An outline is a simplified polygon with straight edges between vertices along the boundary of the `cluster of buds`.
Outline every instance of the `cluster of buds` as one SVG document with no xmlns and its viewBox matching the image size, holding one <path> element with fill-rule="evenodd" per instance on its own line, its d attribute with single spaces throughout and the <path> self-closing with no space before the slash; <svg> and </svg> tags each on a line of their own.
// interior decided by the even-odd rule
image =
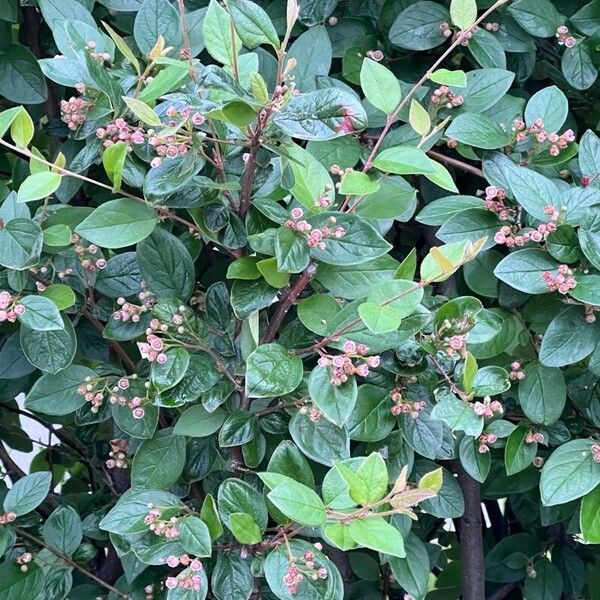
<svg viewBox="0 0 600 600">
<path fill-rule="evenodd" d="M 451 37 L 453 34 L 453 32 L 448 23 L 449 22 L 441 22 L 439 27 L 442 35 L 447 38 Z"/>
<path fill-rule="evenodd" d="M 497 436 L 492 433 L 485 433 L 478 437 L 478 441 L 479 445 L 478 449 L 479 453 L 483 454 L 489 452 L 489 444 L 492 444 L 497 441 Z"/>
<path fill-rule="evenodd" d="M 71 267 L 67 267 L 62 270 L 61 270 L 56 273 L 58 278 L 62 280 L 69 276 L 73 274 L 73 270 Z"/>
<path fill-rule="evenodd" d="M 486 31 L 495 32 L 499 30 L 499 23 L 497 22 L 488 22 L 483 25 L 483 26 Z"/>
<path fill-rule="evenodd" d="M 357 375 L 363 377 L 367 377 L 369 373 L 369 368 L 377 368 L 380 364 L 380 357 L 376 355 L 365 357 L 369 350 L 367 346 L 363 344 L 357 344 L 352 341 L 346 341 L 343 346 L 343 350 L 344 354 L 334 356 L 326 355 L 322 355 L 318 361 L 318 365 L 322 368 L 331 368 L 330 382 L 334 385 L 338 386 L 347 381 L 350 375 Z M 352 361 L 358 359 L 357 365 Z"/>
<path fill-rule="evenodd" d="M 528 139 L 533 139 L 539 144 L 545 144 L 549 146 L 549 152 L 551 156 L 558 156 L 569 144 L 575 140 L 575 134 L 570 128 L 560 135 L 556 132 L 549 132 L 544 127 L 544 122 L 541 118 L 537 118 L 527 129 L 525 122 L 520 119 L 514 119 L 512 127 L 512 131 L 516 133 L 516 142 L 522 142 Z"/>
<path fill-rule="evenodd" d="M 20 564 L 20 570 L 25 573 L 28 569 L 28 563 L 32 562 L 33 557 L 31 553 L 27 552 L 26 552 L 22 554 L 18 556 L 17 555 L 16 562 L 19 566 Z"/>
<path fill-rule="evenodd" d="M 485 418 L 490 418 L 497 414 L 503 413 L 503 408 L 501 403 L 497 400 L 491 400 L 490 396 L 485 396 L 483 402 L 476 401 L 472 406 L 473 410 L 477 416 L 482 416 Z"/>
<path fill-rule="evenodd" d="M 584 308 L 585 310 L 585 319 L 587 323 L 594 323 L 596 320 L 596 312 L 600 312 L 600 307 L 595 306 L 586 304 Z"/>
<path fill-rule="evenodd" d="M 322 414 L 319 409 L 313 406 L 311 407 L 306 406 L 302 406 L 299 412 L 302 414 L 308 415 L 310 420 L 315 423 L 320 421 Z"/>
<path fill-rule="evenodd" d="M 87 42 L 85 48 L 90 54 L 91 58 L 99 62 L 104 62 L 110 60 L 110 54 L 106 52 L 96 52 L 96 42 L 92 40 Z"/>
<path fill-rule="evenodd" d="M 291 218 L 285 222 L 285 226 L 293 230 L 302 234 L 306 237 L 306 241 L 309 247 L 314 247 L 325 250 L 326 244 L 325 240 L 328 238 L 335 238 L 340 239 L 346 234 L 346 230 L 340 226 L 333 228 L 327 226 L 323 226 L 315 229 L 303 218 L 304 212 L 301 208 L 297 207 L 291 210 Z M 335 217 L 330 217 L 329 222 L 334 225 L 336 221 Z"/>
<path fill-rule="evenodd" d="M 91 413 L 98 413 L 100 407 L 103 403 L 107 392 L 104 379 L 100 378 L 98 379 L 94 379 L 90 376 L 85 378 L 85 382 L 77 388 L 77 393 L 84 396 L 85 400 L 91 404 Z"/>
<path fill-rule="evenodd" d="M 148 506 L 149 510 L 148 514 L 144 517 L 144 522 L 155 535 L 169 539 L 175 539 L 179 537 L 180 531 L 178 527 L 179 518 L 175 516 L 173 516 L 166 520 L 161 520 L 162 512 L 160 509 L 150 504 Z"/>
<path fill-rule="evenodd" d="M 82 267 L 87 271 L 92 273 L 105 268 L 108 262 L 101 256 L 98 256 L 99 248 L 94 244 L 85 245 L 81 239 L 76 233 L 71 236 L 71 241 L 74 245 L 73 249 L 81 262 Z"/>
<path fill-rule="evenodd" d="M 513 216 L 515 212 L 512 208 L 506 206 L 504 202 L 506 195 L 504 188 L 493 186 L 487 186 L 485 189 L 485 197 L 484 202 L 485 208 L 495 213 L 503 220 L 507 220 Z"/>
<path fill-rule="evenodd" d="M 379 63 L 382 59 L 383 61 L 384 56 L 383 52 L 380 50 L 370 50 L 366 52 L 366 56 L 371 59 Z"/>
<path fill-rule="evenodd" d="M 155 596 L 154 595 L 154 584 L 148 584 L 144 589 L 145 596 L 145 600 L 154 600 Z"/>
<path fill-rule="evenodd" d="M 117 404 L 121 406 L 127 406 L 131 409 L 133 418 L 138 419 L 144 418 L 145 412 L 143 407 L 144 399 L 136 395 L 130 398 L 128 398 L 122 393 L 131 387 L 128 377 L 121 377 L 112 388 L 109 400 L 110 404 Z M 130 377 L 135 380 L 138 376 L 135 374 Z M 149 382 L 145 382 L 145 388 L 149 387 Z"/>
<path fill-rule="evenodd" d="M 107 469 L 112 469 L 116 468 L 125 469 L 129 468 L 127 459 L 128 445 L 127 440 L 118 438 L 110 441 L 111 450 L 109 453 L 109 459 L 105 462 Z"/>
<path fill-rule="evenodd" d="M 13 323 L 16 321 L 18 316 L 22 315 L 25 311 L 25 305 L 19 304 L 17 299 L 7 291 L 2 291 L 0 294 L 0 323 L 7 321 Z"/>
<path fill-rule="evenodd" d="M 446 85 L 442 85 L 434 90 L 430 98 L 432 103 L 440 108 L 446 108 L 450 109 L 454 107 L 457 107 L 463 104 L 464 100 L 462 96 L 454 94 Z"/>
<path fill-rule="evenodd" d="M 591 448 L 593 460 L 596 462 L 600 463 L 600 444 L 593 444 Z"/>
<path fill-rule="evenodd" d="M 7 524 L 15 521 L 17 517 L 16 513 L 15 513 L 11 511 L 0 515 L 0 525 L 5 525 Z"/>
<path fill-rule="evenodd" d="M 456 352 L 460 352 L 465 350 L 466 346 L 467 334 L 461 335 L 453 335 L 445 339 L 446 345 L 444 349 L 447 355 L 452 355 Z"/>
<path fill-rule="evenodd" d="M 125 322 L 130 320 L 135 323 L 139 322 L 142 315 L 154 306 L 156 301 L 154 296 L 149 292 L 143 291 L 138 294 L 138 297 L 142 303 L 141 305 L 137 305 L 127 302 L 125 298 L 120 297 L 116 300 L 120 308 L 112 314 L 112 319 Z"/>
<path fill-rule="evenodd" d="M 187 590 L 200 591 L 202 579 L 200 575 L 190 571 L 184 571 L 176 577 L 171 576 L 166 578 L 165 585 L 168 589 L 183 588 L 181 589 Z"/>
<path fill-rule="evenodd" d="M 153 158 L 150 164 L 153 169 L 162 163 L 162 158 L 175 158 L 183 155 L 187 153 L 191 146 L 192 140 L 191 136 L 181 136 L 171 135 L 163 137 L 152 135 L 149 139 L 149 144 L 155 149 L 157 156 Z"/>
<path fill-rule="evenodd" d="M 283 582 L 290 594 L 296 594 L 298 591 L 298 587 L 302 581 L 306 578 L 314 581 L 319 580 L 325 580 L 328 576 L 328 572 L 326 568 L 318 566 L 315 561 L 315 556 L 313 552 L 307 550 L 300 558 L 290 557 L 290 561 L 288 569 L 283 578 Z M 314 545 L 320 550 L 322 546 L 319 543 Z"/>
<path fill-rule="evenodd" d="M 70 130 L 75 130 L 84 123 L 92 106 L 91 102 L 81 97 L 71 97 L 67 100 L 61 100 L 60 104 L 61 116 L 61 120 L 67 125 Z"/>
<path fill-rule="evenodd" d="M 520 381 L 525 379 L 525 374 L 521 367 L 521 363 L 519 361 L 515 361 L 511 363 L 510 368 L 509 379 L 513 381 Z"/>
<path fill-rule="evenodd" d="M 397 386 L 389 393 L 390 397 L 393 402 L 393 405 L 390 412 L 395 416 L 402 414 L 409 414 L 414 419 L 418 418 L 419 414 L 426 406 L 425 401 L 416 401 L 404 400 L 401 387 Z"/>
<path fill-rule="evenodd" d="M 109 147 L 118 142 L 127 142 L 135 144 L 140 144 L 144 143 L 144 131 L 142 127 L 134 127 L 128 124 L 124 118 L 120 117 L 113 122 L 108 123 L 105 127 L 101 127 L 96 130 L 96 136 L 103 141 L 103 147 Z"/>
<path fill-rule="evenodd" d="M 548 290 L 552 292 L 557 291 L 564 295 L 568 294 L 570 290 L 576 287 L 577 283 L 576 279 L 574 278 L 572 269 L 567 264 L 562 264 L 558 266 L 558 271 L 557 275 L 553 275 L 553 273 L 549 271 L 543 272 L 543 279 Z"/>
<path fill-rule="evenodd" d="M 526 444 L 537 443 L 543 443 L 544 441 L 544 435 L 540 432 L 535 432 L 531 430 L 529 430 L 525 436 L 525 442 Z"/>
<path fill-rule="evenodd" d="M 564 45 L 568 48 L 571 48 L 575 46 L 576 42 L 575 38 L 569 34 L 569 29 L 564 25 L 562 25 L 557 28 L 555 36 L 557 39 L 559 45 Z"/>
<path fill-rule="evenodd" d="M 146 342 L 138 342 L 138 348 L 142 357 L 150 362 L 156 362 L 159 364 L 165 364 L 167 361 L 167 355 L 162 351 L 165 350 L 164 340 L 154 333 L 147 333 Z"/>
<path fill-rule="evenodd" d="M 192 571 L 198 571 L 202 569 L 202 565 L 201 561 L 197 558 L 192 558 L 186 554 L 180 555 L 182 556 L 171 555 L 168 557 L 166 562 L 169 567 L 174 568 L 180 565 L 185 567 L 189 567 Z"/>
</svg>

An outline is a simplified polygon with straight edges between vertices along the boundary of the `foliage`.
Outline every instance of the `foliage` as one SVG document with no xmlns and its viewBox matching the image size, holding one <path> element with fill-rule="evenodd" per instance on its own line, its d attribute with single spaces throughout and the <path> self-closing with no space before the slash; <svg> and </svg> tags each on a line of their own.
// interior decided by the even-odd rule
<svg viewBox="0 0 600 600">
<path fill-rule="evenodd" d="M 551 598 L 597 598 L 600 486 L 600 154 L 597 71 L 600 25 L 599 0 L 299 0 L 209 0 L 0 0 L 1 163 L 0 212 L 0 457 L 6 476 L 0 483 L 0 599 L 122 598 L 183 600 L 445 598 Z M 49 431 L 26 475 L 11 457 L 12 450 L 32 451 L 27 425 L 31 418 Z M 482 536 L 480 502 L 484 500 L 491 525 Z"/>
</svg>

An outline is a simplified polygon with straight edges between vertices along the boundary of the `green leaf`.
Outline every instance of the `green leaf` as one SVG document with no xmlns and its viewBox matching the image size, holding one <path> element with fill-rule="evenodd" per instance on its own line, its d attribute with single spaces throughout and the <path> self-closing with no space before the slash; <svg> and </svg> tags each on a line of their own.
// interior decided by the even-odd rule
<svg viewBox="0 0 600 600">
<path fill-rule="evenodd" d="M 267 13 L 257 4 L 248 0 L 227 0 L 227 6 L 234 23 L 236 31 L 244 45 L 248 48 L 253 48 L 264 43 L 271 44 L 274 49 L 278 49 L 280 45 L 279 38 L 271 20 Z"/>
<path fill-rule="evenodd" d="M 322 412 L 326 419 L 337 425 L 338 427 L 342 427 L 350 415 L 355 405 L 357 397 L 357 386 L 355 377 L 349 377 L 348 380 L 340 385 L 333 385 L 330 381 L 330 369 L 316 366 L 311 373 L 308 382 L 308 391 L 313 404 Z"/>
<path fill-rule="evenodd" d="M 372 179 L 365 173 L 359 172 L 352 172 L 346 174 L 342 180 L 339 190 L 339 194 L 354 195 L 360 195 L 362 196 L 372 194 L 378 191 L 380 187 L 379 182 Z"/>
<path fill-rule="evenodd" d="M 290 100 L 273 119 L 273 124 L 285 134 L 297 139 L 310 140 L 329 140 L 364 129 L 367 125 L 367 116 L 362 105 L 353 94 L 338 88 L 325 88 L 315 91 L 292 96 Z"/>
<path fill-rule="evenodd" d="M 105 248 L 120 248 L 132 245 L 142 240 L 152 233 L 157 223 L 157 216 L 153 209 L 142 203 L 126 198 L 123 198 L 106 202 L 94 210 L 74 231 L 91 242 Z"/>
<path fill-rule="evenodd" d="M 59 188 L 61 181 L 61 175 L 51 171 L 42 171 L 29 176 L 25 179 L 19 188 L 18 195 L 18 202 L 28 202 L 45 198 L 53 194 Z"/>
<path fill-rule="evenodd" d="M 591 448 L 593 441 L 589 439 L 575 439 L 567 442 L 556 448 L 547 460 L 543 468 L 540 483 L 540 489 L 541 499 L 544 506 L 552 506 L 566 503 L 584 496 L 600 484 L 600 464 L 593 460 Z"/>
<path fill-rule="evenodd" d="M 47 519 L 43 525 L 42 530 L 44 541 L 61 552 L 70 556 L 78 548 L 83 536 L 83 529 L 81 519 L 75 509 L 68 506 L 61 506 L 54 511 Z"/>
<path fill-rule="evenodd" d="M 508 7 L 509 12 L 523 29 L 532 35 L 538 37 L 551 37 L 555 35 L 557 27 L 561 25 L 564 19 L 558 12 L 553 3 L 548 0 L 517 0 Z"/>
<path fill-rule="evenodd" d="M 160 392 L 172 388 L 180 382 L 184 377 L 190 362 L 190 354 L 184 347 L 175 347 L 168 349 L 165 353 L 167 360 L 162 365 L 156 361 L 152 363 L 151 370 L 151 380 L 154 387 Z"/>
<path fill-rule="evenodd" d="M 563 596 L 563 577 L 558 566 L 553 563 L 547 558 L 544 557 L 534 563 L 536 577 L 526 577 L 525 584 L 523 590 L 523 596 L 525 600 L 560 600 Z"/>
<path fill-rule="evenodd" d="M 558 368 L 547 367 L 539 362 L 535 361 L 525 366 L 524 370 L 525 379 L 519 383 L 518 398 L 524 413 L 532 422 L 550 426 L 559 419 L 565 406 L 567 393 L 563 372 Z"/>
<path fill-rule="evenodd" d="M 385 462 L 380 453 L 374 452 L 363 460 L 358 468 L 355 472 L 343 463 L 336 464 L 336 468 L 349 486 L 349 493 L 353 500 L 359 504 L 364 506 L 373 504 L 380 500 L 386 495 L 389 481 L 387 468 Z"/>
<path fill-rule="evenodd" d="M 332 46 L 327 29 L 322 25 L 317 25 L 300 34 L 290 47 L 286 58 L 296 60 L 296 66 L 294 70 L 294 78 L 297 88 L 304 92 L 316 90 L 317 77 L 328 75 L 331 69 L 332 55 Z"/>
<path fill-rule="evenodd" d="M 455 118 L 446 131 L 447 136 L 458 141 L 478 148 L 489 149 L 496 149 L 510 144 L 512 139 L 512 133 L 503 129 L 498 123 L 485 115 L 472 113 L 463 113 Z"/>
<path fill-rule="evenodd" d="M 568 102 L 566 97 L 562 91 L 555 86 L 550 86 L 535 93 L 529 100 L 526 105 L 524 119 L 527 126 L 531 126 L 536 119 L 542 119 L 544 129 L 550 132 L 554 132 L 559 131 L 567 119 L 568 111 Z"/>
<path fill-rule="evenodd" d="M 157 42 L 159 36 L 162 36 L 165 41 L 165 46 L 172 46 L 177 47 L 182 44 L 182 38 L 178 12 L 176 8 L 167 0 L 145 0 L 137 12 L 134 23 L 133 31 L 135 42 L 142 53 L 146 54 L 150 52 Z"/>
<path fill-rule="evenodd" d="M 20 344 L 24 354 L 30 363 L 45 372 L 55 374 L 69 366 L 74 359 L 77 348 L 77 343 L 74 329 L 68 318 L 62 317 L 64 329 L 53 331 L 37 331 L 24 325 L 20 329 Z"/>
<path fill-rule="evenodd" d="M 159 298 L 180 298 L 186 302 L 193 293 L 195 285 L 195 273 L 194 262 L 186 246 L 175 236 L 164 229 L 159 227 L 137 244 L 136 251 L 137 262 L 142 276 L 149 289 Z"/>
<path fill-rule="evenodd" d="M 397 146 L 381 151 L 375 158 L 373 162 L 373 166 L 385 172 L 400 174 L 421 174 L 434 173 L 435 169 L 433 161 L 421 150 L 412 146 Z"/>
<path fill-rule="evenodd" d="M 366 58 L 363 61 L 360 73 L 360 83 L 363 91 L 368 101 L 379 110 L 389 115 L 394 111 L 400 102 L 401 98 L 401 92 L 400 85 L 397 78 L 388 68 L 373 60 Z"/>
<path fill-rule="evenodd" d="M 62 224 L 58 224 L 49 227 L 43 230 L 44 241 L 44 245 L 53 247 L 68 246 L 70 243 L 72 234 L 71 229 L 66 225 Z"/>
<path fill-rule="evenodd" d="M 474 23 L 477 17 L 477 5 L 476 0 L 452 0 L 450 7 L 450 16 L 453 23 L 463 31 L 468 30 Z"/>
<path fill-rule="evenodd" d="M 381 517 L 377 517 L 354 519 L 347 528 L 351 538 L 359 545 L 382 553 L 401 558 L 405 557 L 404 541 L 399 531 Z"/>
<path fill-rule="evenodd" d="M 522 471 L 531 465 L 533 460 L 536 455 L 538 444 L 535 442 L 526 443 L 526 437 L 529 432 L 528 428 L 523 426 L 519 426 L 509 435 L 506 442 L 504 459 L 505 463 L 506 474 L 510 476 Z"/>
<path fill-rule="evenodd" d="M 470 404 L 463 401 L 447 393 L 434 407 L 431 412 L 431 418 L 443 420 L 453 431 L 458 430 L 464 431 L 467 436 L 478 437 L 483 429 L 483 418 L 477 415 Z"/>
<path fill-rule="evenodd" d="M 466 472 L 474 479 L 480 483 L 484 483 L 490 471 L 491 465 L 491 456 L 489 452 L 482 453 L 478 451 L 480 446 L 476 440 L 469 436 L 464 436 L 460 442 L 459 447 L 459 455 L 461 463 Z"/>
<path fill-rule="evenodd" d="M 218 409 L 210 413 L 199 403 L 187 409 L 179 418 L 173 430 L 174 434 L 192 437 L 207 437 L 213 434 L 219 430 L 224 422 L 227 416 L 225 411 Z"/>
<path fill-rule="evenodd" d="M 296 389 L 301 381 L 303 373 L 302 360 L 297 356 L 289 354 L 286 348 L 275 343 L 261 345 L 247 357 L 246 386 L 246 394 L 252 398 L 262 398 L 277 397 L 290 393 Z"/>
<path fill-rule="evenodd" d="M 24 297 L 20 300 L 20 304 L 25 307 L 24 312 L 18 316 L 20 322 L 30 328 L 36 331 L 54 331 L 64 329 L 64 323 L 56 304 L 48 298 L 41 296 L 29 295 Z"/>
<path fill-rule="evenodd" d="M 486 366 L 479 369 L 476 374 L 473 384 L 473 390 L 475 395 L 480 397 L 487 396 L 497 395 L 507 391 L 510 387 L 510 382 L 507 371 L 501 367 L 491 366 Z"/>
<path fill-rule="evenodd" d="M 121 186 L 122 176 L 125 160 L 128 154 L 129 144 L 125 142 L 117 142 L 104 150 L 102 154 L 102 159 L 104 168 L 109 178 L 113 184 L 113 190 L 116 191 L 120 190 Z"/>
<path fill-rule="evenodd" d="M 142 442 L 135 454 L 133 461 L 131 473 L 131 482 L 133 487 L 140 487 L 148 489 L 166 489 L 177 481 L 182 472 L 185 465 L 185 441 L 183 437 L 177 435 L 173 435 L 171 430 L 163 429 L 156 434 L 154 438 Z"/>
<path fill-rule="evenodd" d="M 92 378 L 96 376 L 95 372 L 90 368 L 80 365 L 72 364 L 56 374 L 50 374 L 44 375 L 37 380 L 27 395 L 25 402 L 26 408 L 34 412 L 50 415 L 66 415 L 75 411 L 86 404 L 85 398 L 76 389 L 84 384 L 87 377 Z"/>
<path fill-rule="evenodd" d="M 442 34 L 440 27 L 440 22 L 448 22 L 450 16 L 448 11 L 443 5 L 427 0 L 410 5 L 398 14 L 389 31 L 389 39 L 393 45 L 413 51 L 429 50 L 443 43 L 446 39 Z"/>
<path fill-rule="evenodd" d="M 42 296 L 51 300 L 56 305 L 59 310 L 63 310 L 74 305 L 76 301 L 76 296 L 72 289 L 67 284 L 53 284 L 44 289 L 40 294 Z"/>
<path fill-rule="evenodd" d="M 149 104 L 153 102 L 160 97 L 180 86 L 185 79 L 190 76 L 187 68 L 183 68 L 179 65 L 171 65 L 160 71 L 142 90 L 138 97 L 139 100 Z"/>
<path fill-rule="evenodd" d="M 404 540 L 406 556 L 405 558 L 394 557 L 390 559 L 389 564 L 396 580 L 401 587 L 416 598 L 426 597 L 428 587 L 428 583 L 431 566 L 427 547 L 412 531 Z"/>
<path fill-rule="evenodd" d="M 203 520 L 195 516 L 191 515 L 183 519 L 180 526 L 180 541 L 185 551 L 193 555 L 201 557 L 211 556 L 212 552 L 212 544 L 209 529 Z"/>
<path fill-rule="evenodd" d="M 590 262 L 598 269 L 600 268 L 600 219 L 595 208 L 588 208 L 582 215 L 580 221 L 580 227 L 578 231 L 579 242 L 581 246 L 581 249 Z"/>
<path fill-rule="evenodd" d="M 428 134 L 431 128 L 431 119 L 428 112 L 423 108 L 419 102 L 414 99 L 411 100 L 409 115 L 409 122 L 411 126 L 419 135 L 424 136 Z"/>
<path fill-rule="evenodd" d="M 496 267 L 493 271 L 497 278 L 518 290 L 531 294 L 544 294 L 549 291 L 543 278 L 543 273 L 549 271 L 556 275 L 557 263 L 549 254 L 539 249 L 529 248 L 509 253 Z"/>
<path fill-rule="evenodd" d="M 237 541 L 243 544 L 256 544 L 262 541 L 262 535 L 258 526 L 254 521 L 251 515 L 241 512 L 239 513 L 231 513 L 230 518 L 230 527 L 233 534 Z"/>
<path fill-rule="evenodd" d="M 4 97 L 17 104 L 39 104 L 45 101 L 47 96 L 47 90 L 44 77 L 35 57 L 25 46 L 9 43 L 4 45 L 0 51 L 0 88 Z"/>
<path fill-rule="evenodd" d="M 323 524 L 326 519 L 325 506 L 319 496 L 311 489 L 299 483 L 290 481 L 277 486 L 266 496 L 281 512 L 294 521 L 306 526 L 317 527 Z"/>
<path fill-rule="evenodd" d="M 7 109 L 0 112 L 0 137 L 4 137 L 5 134 L 9 129 L 11 125 L 16 118 L 21 112 L 25 110 L 23 107 L 18 106 L 11 108 Z M 22 136 L 22 131 L 21 133 L 22 124 L 17 133 Z M 24 141 L 24 137 L 18 141 Z"/>
<path fill-rule="evenodd" d="M 232 65 L 234 60 L 241 48 L 242 42 L 239 36 L 234 30 L 232 35 L 233 24 L 230 16 L 224 8 L 215 0 L 210 0 L 207 12 L 202 24 L 202 31 L 204 42 L 206 49 L 213 58 L 219 62 L 226 65 Z"/>
<path fill-rule="evenodd" d="M 38 224 L 29 219 L 23 218 L 14 218 L 0 227 L 0 265 L 9 269 L 24 270 L 36 264 L 41 254 L 43 243 L 43 234 L 41 229 Z"/>
<path fill-rule="evenodd" d="M 464 71 L 460 70 L 450 70 L 443 68 L 436 70 L 428 76 L 430 80 L 440 85 L 446 85 L 456 87 L 465 87 L 467 84 L 467 79 Z"/>
<path fill-rule="evenodd" d="M 35 130 L 33 120 L 27 111 L 23 107 L 19 107 L 15 115 L 10 117 L 10 111 L 4 111 L 7 115 L 7 121 L 10 121 L 10 134 L 16 145 L 22 148 L 27 148 L 27 147 L 33 138 Z M 32 164 L 37 162 L 31 158 L 30 169 Z M 4 127 L 3 124 L 0 129 Z"/>
<path fill-rule="evenodd" d="M 13 512 L 18 516 L 24 515 L 36 509 L 44 500 L 49 493 L 52 479 L 52 473 L 45 471 L 41 471 L 28 475 L 17 481 L 14 484 L 8 491 L 4 498 L 3 507 L 5 513 L 9 512 Z"/>
<path fill-rule="evenodd" d="M 580 524 L 581 532 L 585 541 L 592 544 L 596 544 L 600 543 L 600 486 L 597 486 L 583 497 L 581 504 L 580 515 Z"/>
<path fill-rule="evenodd" d="M 542 364 L 551 367 L 559 367 L 575 363 L 591 354 L 598 341 L 598 321 L 591 324 L 586 321 L 582 307 L 576 306 L 571 306 L 562 311 L 552 320 L 543 337 L 539 353 L 539 359 Z"/>
</svg>

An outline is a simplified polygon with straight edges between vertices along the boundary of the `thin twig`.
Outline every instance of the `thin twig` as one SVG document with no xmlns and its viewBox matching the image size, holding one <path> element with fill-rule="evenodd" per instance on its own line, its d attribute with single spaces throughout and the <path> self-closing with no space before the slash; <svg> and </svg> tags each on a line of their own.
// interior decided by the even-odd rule
<svg viewBox="0 0 600 600">
<path fill-rule="evenodd" d="M 431 150 L 426 153 L 432 158 L 448 165 L 466 172 L 480 178 L 485 179 L 485 176 L 482 170 L 474 166 L 452 157 L 449 157 L 441 153 Z"/>
<path fill-rule="evenodd" d="M 69 557 L 52 546 L 21 528 L 19 527 L 15 527 L 16 532 L 21 536 L 46 549 L 61 559 L 69 565 L 88 577 L 99 585 L 120 597 L 126 600 L 131 600 L 131 596 L 129 596 L 100 578 L 85 568 L 78 564 Z"/>
</svg>

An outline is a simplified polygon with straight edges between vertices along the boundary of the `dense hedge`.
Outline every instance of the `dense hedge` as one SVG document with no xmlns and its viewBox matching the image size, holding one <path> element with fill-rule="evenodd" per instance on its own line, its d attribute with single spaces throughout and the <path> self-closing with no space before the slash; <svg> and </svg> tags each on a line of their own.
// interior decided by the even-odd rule
<svg viewBox="0 0 600 600">
<path fill-rule="evenodd" d="M 224 0 L 36 0 L 0 0 L 0 199 L 0 459 L 6 476 L 0 484 L 0 599 L 264 600 L 495 599 L 593 599 L 598 597 L 600 525 L 600 185 L 599 92 L 600 0 L 344 0 Z M 29 475 L 15 462 L 13 452 L 36 448 Z M 38 443 L 29 438 L 32 420 L 49 433 Z"/>
</svg>

